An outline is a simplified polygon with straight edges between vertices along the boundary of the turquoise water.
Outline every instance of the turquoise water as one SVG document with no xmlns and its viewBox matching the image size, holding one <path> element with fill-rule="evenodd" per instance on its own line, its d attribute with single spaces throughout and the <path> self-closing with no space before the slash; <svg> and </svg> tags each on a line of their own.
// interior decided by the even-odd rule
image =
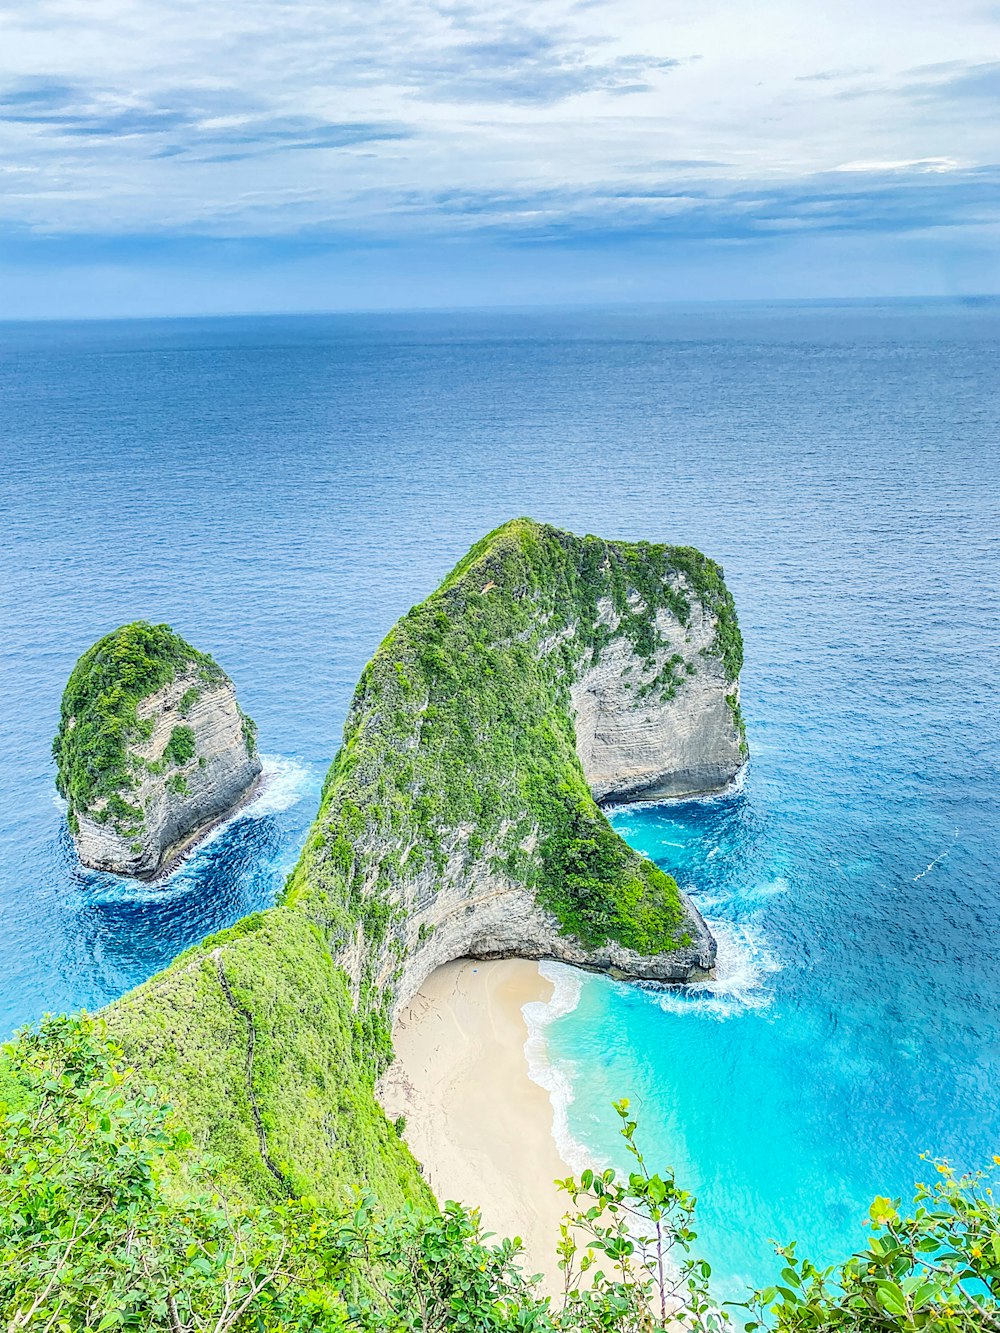
<svg viewBox="0 0 1000 1333">
<path fill-rule="evenodd" d="M 695 893 L 723 943 L 718 982 L 692 994 L 647 992 L 584 976 L 577 1007 L 545 1028 L 550 1057 L 568 1092 L 567 1130 L 591 1151 L 614 1155 L 609 1100 L 633 1096 L 652 1157 L 670 1161 L 701 1197 L 703 1247 L 728 1285 L 769 1272 L 767 1238 L 800 1235 L 821 1255 L 852 1245 L 869 1196 L 906 1187 L 925 1148 L 973 1165 L 1000 1149 L 1000 1022 L 998 836 L 1000 305 L 717 307 L 683 310 L 0 326 L 0 1031 L 52 1009 L 104 1003 L 156 970 L 198 937 L 273 899 L 305 836 L 358 673 L 384 633 L 484 531 L 518 512 L 602 535 L 693 543 L 722 561 L 738 603 L 748 653 L 742 688 L 753 759 L 740 790 L 713 802 L 619 812 L 618 828 Z M 161 886 L 138 886 L 75 867 L 53 789 L 49 749 L 64 681 L 79 652 L 108 628 L 140 616 L 168 622 L 227 666 L 258 725 L 272 780 L 263 797 Z"/>
</svg>

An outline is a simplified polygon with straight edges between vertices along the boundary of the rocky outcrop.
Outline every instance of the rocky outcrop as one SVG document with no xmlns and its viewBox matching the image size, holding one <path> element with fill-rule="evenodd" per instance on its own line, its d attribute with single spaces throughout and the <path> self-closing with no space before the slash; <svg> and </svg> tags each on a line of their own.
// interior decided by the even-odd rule
<svg viewBox="0 0 1000 1333">
<path fill-rule="evenodd" d="M 689 548 L 608 542 L 517 519 L 478 542 L 435 593 L 395 625 L 361 676 L 314 823 L 281 902 L 217 935 L 112 1007 L 107 1020 L 130 1060 L 146 1072 L 207 1148 L 258 1198 L 273 1197 L 276 1167 L 297 1192 L 333 1196 L 359 1182 L 390 1203 L 426 1193 L 410 1158 L 373 1100 L 373 1083 L 390 1058 L 394 1015 L 436 966 L 459 956 L 553 958 L 630 977 L 681 983 L 704 975 L 715 963 L 715 944 L 697 909 L 669 875 L 623 843 L 596 802 L 722 786 L 744 757 L 737 687 L 743 652 L 732 601 L 717 565 Z"/>
<path fill-rule="evenodd" d="M 469 876 L 467 851 L 461 844 L 451 852 L 442 874 L 419 876 L 408 893 L 402 967 L 395 951 L 389 954 L 375 980 L 378 988 L 391 988 L 394 1015 L 405 1006 L 432 972 L 447 962 L 464 957 L 552 959 L 593 970 L 666 983 L 684 983 L 710 974 L 716 962 L 716 943 L 699 910 L 687 895 L 682 895 L 686 941 L 658 954 L 644 955 L 611 939 L 589 948 L 567 933 L 555 914 L 542 908 L 532 892 L 509 875 L 491 868 L 500 859 L 489 854 L 475 875 Z M 371 945 L 359 931 L 354 948 L 346 951 L 341 960 L 358 987 L 364 974 L 364 951 Z"/>
<path fill-rule="evenodd" d="M 746 755 L 738 704 L 739 633 L 720 569 L 691 548 L 649 547 L 578 538 L 522 519 L 499 530 L 473 551 L 435 595 L 399 622 L 365 672 L 345 728 L 345 743 L 327 781 L 326 799 L 293 881 L 292 899 L 321 924 L 357 903 L 355 921 L 334 949 L 362 1009 L 373 995 L 398 1010 L 436 966 L 460 956 L 551 958 L 638 978 L 680 982 L 703 976 L 715 965 L 715 941 L 695 905 L 672 879 L 622 843 L 596 804 L 716 791 L 733 779 Z"/>
<path fill-rule="evenodd" d="M 68 686 L 56 748 L 60 788 L 69 801 L 69 821 L 79 859 L 87 867 L 149 879 L 165 869 L 251 793 L 261 771 L 253 723 L 240 711 L 232 682 L 213 660 L 191 648 L 164 626 L 128 625 L 103 640 L 81 658 Z M 113 745 L 108 747 L 102 724 L 110 716 Z"/>
</svg>

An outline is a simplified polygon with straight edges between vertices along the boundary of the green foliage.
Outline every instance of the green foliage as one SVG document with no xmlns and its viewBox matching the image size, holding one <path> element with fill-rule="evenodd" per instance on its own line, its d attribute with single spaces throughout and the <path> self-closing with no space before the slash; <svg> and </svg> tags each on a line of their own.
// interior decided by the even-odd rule
<svg viewBox="0 0 1000 1333">
<path fill-rule="evenodd" d="M 240 708 L 240 715 L 242 732 L 248 755 L 252 757 L 257 754 L 257 724 Z"/>
<path fill-rule="evenodd" d="M 84 1333 L 113 1329 L 225 1332 L 229 1330 L 340 1330 L 352 1325 L 350 1306 L 366 1282 L 358 1243 L 365 1238 L 347 1214 L 325 1214 L 309 1202 L 248 1209 L 224 1201 L 208 1164 L 191 1151 L 190 1138 L 152 1089 L 142 1088 L 121 1064 L 121 1053 L 90 1020 L 49 1019 L 38 1032 L 23 1032 L 7 1056 L 32 1096 L 28 1106 L 0 1117 L 0 1314 L 7 1329 L 63 1330 Z"/>
<path fill-rule="evenodd" d="M 484 1237 L 478 1212 L 453 1203 L 384 1214 L 370 1194 L 356 1194 L 333 1208 L 306 1197 L 258 1207 L 223 1198 L 210 1161 L 197 1153 L 174 1112 L 122 1064 L 122 1052 L 92 1019 L 49 1019 L 7 1049 L 7 1059 L 29 1097 L 24 1107 L 0 1113 L 0 1314 L 9 1333 L 24 1329 L 93 1333 L 113 1329 L 177 1333 L 306 1333 L 418 1333 L 602 1330 L 633 1333 L 652 1328 L 647 1307 L 653 1283 L 645 1268 L 628 1260 L 634 1246 L 622 1217 L 657 1218 L 664 1256 L 675 1243 L 686 1247 L 690 1233 L 675 1227 L 667 1239 L 676 1197 L 684 1209 L 684 1196 L 655 1176 L 618 1187 L 612 1173 L 562 1183 L 578 1206 L 564 1227 L 560 1251 L 566 1282 L 562 1299 L 551 1301 L 521 1269 L 520 1241 Z"/>
<path fill-rule="evenodd" d="M 28 1093 L 15 1068 L 4 1054 L 0 1054 L 0 1115 L 18 1110 L 28 1101 Z"/>
<path fill-rule="evenodd" d="M 163 757 L 169 765 L 182 766 L 191 760 L 195 753 L 195 734 L 191 727 L 184 725 L 174 727 L 163 753 Z"/>
<path fill-rule="evenodd" d="M 685 919 L 674 880 L 650 862 L 634 856 L 587 796 L 565 787 L 560 792 L 565 810 L 543 848 L 544 875 L 538 898 L 589 948 L 596 948 L 612 935 L 626 946 L 646 955 L 662 950 L 665 942 L 679 938 Z"/>
<path fill-rule="evenodd" d="M 142 700 L 172 681 L 181 670 L 196 669 L 204 683 L 226 678 L 211 656 L 200 653 L 165 625 L 151 625 L 142 621 L 123 626 L 100 640 L 82 655 L 70 676 L 62 700 L 60 725 L 52 747 L 57 766 L 56 782 L 59 792 L 68 800 L 71 817 L 91 811 L 95 804 L 133 791 L 136 783 L 130 747 L 150 737 L 149 720 L 140 720 L 137 709 Z M 133 818 L 110 804 L 105 807 L 118 824 Z"/>
<path fill-rule="evenodd" d="M 710 1266 L 690 1253 L 697 1234 L 693 1227 L 696 1198 L 679 1186 L 672 1172 L 651 1173 L 635 1138 L 637 1123 L 631 1116 L 627 1098 L 614 1104 L 625 1149 L 634 1166 L 625 1176 L 612 1169 L 590 1170 L 558 1182 L 573 1204 L 560 1229 L 559 1267 L 563 1275 L 562 1327 L 620 1333 L 652 1333 L 652 1329 L 684 1329 L 694 1333 L 717 1333 L 730 1327 L 728 1315 L 715 1302 L 709 1291 Z"/>
<path fill-rule="evenodd" d="M 369 664 L 355 693 L 342 747 L 326 782 L 320 817 L 291 883 L 288 901 L 308 912 L 337 948 L 336 930 L 354 919 L 358 883 L 374 883 L 398 902 L 400 883 L 445 866 L 458 829 L 464 829 L 466 867 L 477 861 L 529 889 L 557 916 L 564 930 L 592 948 L 613 941 L 648 953 L 669 951 L 684 942 L 690 923 L 674 882 L 623 843 L 592 799 L 577 756 L 568 682 L 597 659 L 611 637 L 623 637 L 651 675 L 639 689 L 672 698 L 691 676 L 656 626 L 660 610 L 688 624 L 694 598 L 718 622 L 714 649 L 729 674 L 738 671 L 742 651 L 733 606 L 718 566 L 690 548 L 620 543 L 573 535 L 523 519 L 505 525 L 476 545 L 434 594 L 400 621 Z M 373 946 L 393 946 L 393 924 L 382 919 Z M 614 632 L 607 626 L 609 606 L 620 623 Z"/>
<path fill-rule="evenodd" d="M 397 980 L 407 952 L 428 940 L 431 926 L 408 921 L 402 905 L 420 877 L 421 893 L 434 892 L 444 868 L 461 857 L 469 884 L 482 872 L 523 886 L 555 914 L 565 931 L 594 948 L 611 939 L 648 954 L 689 944 L 690 920 L 674 881 L 624 844 L 592 799 L 576 753 L 569 684 L 609 643 L 608 605 L 641 662 L 670 662 L 673 652 L 656 627 L 658 610 L 687 621 L 695 596 L 724 621 L 731 604 L 716 566 L 688 548 L 611 543 L 519 520 L 484 538 L 431 597 L 399 621 L 362 674 L 345 728 L 343 744 L 325 782 L 320 810 L 281 906 L 186 953 L 173 967 L 112 1007 L 107 1021 L 132 1061 L 155 1078 L 200 1144 L 212 1152 L 230 1188 L 260 1203 L 282 1192 L 268 1159 L 295 1192 L 315 1191 L 324 1202 L 342 1200 L 352 1184 L 373 1190 L 385 1208 L 430 1198 L 414 1161 L 375 1101 L 374 1082 L 391 1058 L 391 1018 Z M 353 961 L 350 981 L 339 964 L 349 947 Z M 236 1006 L 227 1003 L 219 968 L 228 980 Z M 252 1019 L 254 1050 L 250 1061 L 247 1014 Z"/>
<path fill-rule="evenodd" d="M 182 717 L 186 717 L 189 713 L 191 709 L 201 696 L 201 688 L 192 685 L 182 696 L 178 705 L 178 709 Z"/>
<path fill-rule="evenodd" d="M 739 734 L 740 752 L 745 757 L 748 752 L 745 723 L 742 714 L 737 692 L 734 691 L 726 695 L 726 702 L 732 714 L 735 725 Z"/>
<path fill-rule="evenodd" d="M 933 1161 L 934 1183 L 917 1185 L 913 1210 L 904 1215 L 900 1199 L 875 1198 L 865 1223 L 872 1227 L 868 1244 L 843 1264 L 820 1269 L 806 1259 L 798 1259 L 794 1242 L 776 1249 L 784 1263 L 778 1283 L 755 1293 L 748 1307 L 752 1317 L 744 1324 L 747 1331 L 773 1329 L 781 1333 L 900 1333 L 926 1329 L 935 1333 L 982 1333 L 1000 1329 L 1000 1207 L 984 1173 L 958 1177 L 945 1161 Z"/>
<path fill-rule="evenodd" d="M 171 792 L 179 796 L 186 796 L 189 790 L 187 782 L 185 778 L 182 774 L 172 774 L 166 779 L 165 786 Z"/>
<path fill-rule="evenodd" d="M 724 1310 L 711 1298 L 709 1266 L 693 1254 L 695 1200 L 669 1172 L 651 1172 L 638 1143 L 628 1101 L 615 1104 L 630 1170 L 589 1170 L 557 1183 L 570 1201 L 556 1247 L 562 1289 L 547 1297 L 523 1270 L 520 1242 L 484 1236 L 479 1213 L 452 1202 L 387 1211 L 366 1191 L 325 1203 L 309 1196 L 258 1203 L 227 1197 L 228 1183 L 183 1127 L 183 1118 L 139 1079 L 101 1025 L 85 1017 L 46 1019 L 37 1030 L 24 1030 L 0 1057 L 0 1318 L 8 1332 L 96 1333 L 114 1329 L 151 1333 L 442 1333 L 526 1333 L 723 1333 L 736 1327 L 778 1333 L 982 1333 L 1000 1329 L 1000 1209 L 982 1175 L 958 1178 L 944 1162 L 935 1162 L 936 1182 L 918 1186 L 913 1212 L 903 1215 L 899 1200 L 875 1199 L 870 1211 L 871 1236 L 865 1248 L 837 1267 L 819 1270 L 789 1245 L 777 1249 L 783 1265 L 779 1282 Z"/>
<path fill-rule="evenodd" d="M 287 1192 L 266 1164 L 262 1146 L 294 1193 L 312 1193 L 325 1203 L 343 1203 L 355 1185 L 370 1189 L 385 1208 L 398 1208 L 406 1199 L 427 1204 L 431 1197 L 415 1163 L 374 1098 L 374 1082 L 389 1055 L 386 1027 L 374 1006 L 357 1015 L 344 972 L 335 963 L 315 929 L 301 914 L 280 907 L 253 915 L 182 954 L 169 969 L 114 1004 L 105 1012 L 109 1032 L 124 1050 L 126 1059 L 146 1072 L 175 1107 L 200 1148 L 211 1154 L 229 1193 L 259 1203 L 280 1200 Z M 253 1018 L 254 1042 L 251 1062 L 246 1014 Z M 255 1106 L 263 1132 L 263 1143 L 255 1125 Z M 232 1006 L 223 985 L 223 976 L 237 1007 Z"/>
</svg>

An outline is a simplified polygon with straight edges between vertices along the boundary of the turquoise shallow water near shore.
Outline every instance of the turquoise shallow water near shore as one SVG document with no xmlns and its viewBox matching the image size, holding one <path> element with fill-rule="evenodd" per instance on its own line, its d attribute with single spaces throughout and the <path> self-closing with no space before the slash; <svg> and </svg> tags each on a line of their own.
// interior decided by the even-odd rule
<svg viewBox="0 0 1000 1333">
<path fill-rule="evenodd" d="M 565 1095 L 567 1132 L 596 1152 L 614 1153 L 609 1100 L 632 1095 L 653 1157 L 671 1161 L 702 1198 L 703 1246 L 728 1285 L 769 1271 L 767 1239 L 797 1234 L 822 1255 L 851 1245 L 869 1196 L 906 1187 L 925 1148 L 974 1165 L 1000 1150 L 1000 985 L 993 943 L 1000 925 L 998 477 L 1000 306 L 899 305 L 217 321 L 0 327 L 0 560 L 0 1027 L 5 1032 L 48 1009 L 101 1004 L 144 978 L 197 938 L 272 899 L 299 850 L 360 669 L 389 626 L 486 530 L 518 512 L 609 536 L 694 543 L 724 562 L 748 645 L 742 689 L 753 759 L 739 791 L 709 802 L 617 811 L 616 826 L 695 893 L 722 940 L 720 978 L 693 993 L 653 993 L 584 976 L 576 1006 L 544 1027 L 548 1056 Z M 49 748 L 63 683 L 78 653 L 104 631 L 139 616 L 165 621 L 225 664 L 258 725 L 271 779 L 261 799 L 161 886 L 136 886 L 75 868 L 54 796 Z"/>
</svg>

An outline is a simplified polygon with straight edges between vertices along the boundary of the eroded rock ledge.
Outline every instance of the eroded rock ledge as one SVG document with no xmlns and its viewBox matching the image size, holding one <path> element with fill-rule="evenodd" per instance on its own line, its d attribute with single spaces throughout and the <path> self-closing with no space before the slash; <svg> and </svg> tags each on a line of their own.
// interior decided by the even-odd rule
<svg viewBox="0 0 1000 1333">
<path fill-rule="evenodd" d="M 151 879 L 250 794 L 261 771 L 253 722 L 239 709 L 233 683 L 212 658 L 199 652 L 165 626 L 135 622 L 106 635 L 80 658 L 65 689 L 60 727 L 54 745 L 59 790 L 68 802 L 68 820 L 78 855 L 83 865 L 124 875 Z"/>
</svg>

